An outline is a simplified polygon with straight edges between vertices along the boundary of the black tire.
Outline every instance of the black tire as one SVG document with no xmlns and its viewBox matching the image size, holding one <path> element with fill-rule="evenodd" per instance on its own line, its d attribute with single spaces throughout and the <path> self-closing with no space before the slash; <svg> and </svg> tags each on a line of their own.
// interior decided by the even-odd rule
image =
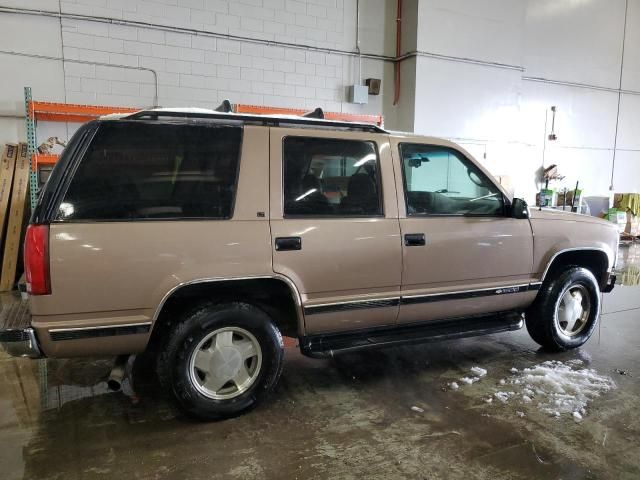
<svg viewBox="0 0 640 480">
<path fill-rule="evenodd" d="M 569 266 L 566 270 L 558 272 L 554 277 L 546 281 L 539 292 L 534 303 L 527 311 L 525 316 L 527 330 L 534 341 L 546 349 L 553 351 L 561 351 L 580 347 L 591 337 L 598 323 L 600 311 L 600 291 L 597 281 L 592 272 L 583 267 Z M 562 326 L 561 317 L 557 317 L 559 306 L 563 296 L 569 289 L 579 289 L 582 295 L 587 294 L 590 309 L 582 327 L 572 335 L 566 334 Z"/>
<path fill-rule="evenodd" d="M 279 379 L 283 367 L 284 347 L 282 335 L 269 316 L 262 310 L 246 303 L 234 302 L 221 304 L 206 304 L 185 315 L 169 334 L 166 342 L 158 357 L 158 375 L 161 385 L 167 385 L 180 410 L 190 416 L 203 420 L 217 420 L 236 416 L 255 407 L 273 390 Z M 254 371 L 252 384 L 244 391 L 231 398 L 225 399 L 209 398 L 198 389 L 191 366 L 192 355 L 198 346 L 208 335 L 226 328 L 236 328 L 250 333 L 260 346 L 261 364 Z"/>
</svg>

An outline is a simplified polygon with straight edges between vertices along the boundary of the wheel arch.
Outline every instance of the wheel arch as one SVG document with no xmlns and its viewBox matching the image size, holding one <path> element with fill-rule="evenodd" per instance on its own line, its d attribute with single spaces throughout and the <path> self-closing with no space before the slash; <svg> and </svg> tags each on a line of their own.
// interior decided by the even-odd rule
<svg viewBox="0 0 640 480">
<path fill-rule="evenodd" d="M 271 316 L 283 335 L 295 337 L 304 336 L 304 317 L 300 294 L 294 283 L 286 277 L 279 275 L 267 276 L 244 277 L 234 278 L 203 278 L 182 283 L 176 286 L 166 293 L 156 309 L 152 319 L 151 334 L 148 346 L 155 346 L 175 322 L 175 317 L 186 310 L 202 302 L 211 301 L 217 302 L 236 301 L 242 301 L 253 305 L 263 310 Z"/>
<path fill-rule="evenodd" d="M 564 266 L 574 265 L 586 268 L 592 272 L 596 278 L 601 289 L 606 285 L 608 278 L 608 273 L 612 267 L 610 263 L 609 256 L 605 249 L 597 247 L 585 247 L 583 248 L 569 248 L 560 250 L 553 254 L 548 262 L 540 281 L 543 282 Z"/>
</svg>

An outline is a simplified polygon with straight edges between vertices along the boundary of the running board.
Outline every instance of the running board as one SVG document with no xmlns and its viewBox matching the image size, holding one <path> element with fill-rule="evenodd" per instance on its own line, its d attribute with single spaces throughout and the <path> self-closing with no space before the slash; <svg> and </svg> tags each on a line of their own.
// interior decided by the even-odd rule
<svg viewBox="0 0 640 480">
<path fill-rule="evenodd" d="M 341 333 L 329 334 L 320 334 L 302 337 L 300 341 L 300 347 L 303 354 L 312 357 L 325 357 L 340 353 L 351 352 L 368 348 L 429 342 L 483 335 L 521 329 L 524 323 L 523 316 L 520 312 L 507 312 L 478 317 L 445 320 L 378 328 Z"/>
</svg>

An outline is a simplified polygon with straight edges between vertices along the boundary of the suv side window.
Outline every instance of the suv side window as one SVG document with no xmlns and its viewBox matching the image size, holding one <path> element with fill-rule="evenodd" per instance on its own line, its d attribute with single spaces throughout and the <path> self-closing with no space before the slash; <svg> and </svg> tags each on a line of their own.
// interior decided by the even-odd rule
<svg viewBox="0 0 640 480">
<path fill-rule="evenodd" d="M 283 142 L 283 160 L 284 216 L 377 216 L 383 214 L 378 153 L 374 142 L 366 141 L 302 137 L 286 137 Z"/>
<path fill-rule="evenodd" d="M 501 216 L 504 211 L 504 200 L 501 191 L 472 163 L 455 150 L 446 147 L 404 143 L 400 145 L 407 210 L 408 215 L 468 215 Z"/>
<path fill-rule="evenodd" d="M 58 211 L 57 220 L 82 220 L 109 221 L 147 219 L 193 218 L 222 219 L 231 217 L 236 187 L 242 131 L 241 127 L 175 124 L 158 124 L 135 122 L 105 122 L 101 125 L 77 168 Z"/>
</svg>

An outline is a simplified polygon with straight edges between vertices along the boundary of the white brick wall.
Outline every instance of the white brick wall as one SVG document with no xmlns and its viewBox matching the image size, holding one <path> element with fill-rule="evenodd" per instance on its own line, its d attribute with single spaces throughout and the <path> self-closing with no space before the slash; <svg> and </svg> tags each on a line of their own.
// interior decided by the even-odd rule
<svg viewBox="0 0 640 480">
<path fill-rule="evenodd" d="M 354 58 L 305 49 L 298 49 L 138 26 L 106 24 L 89 21 L 63 19 L 62 24 L 63 51 L 66 58 L 154 69 L 157 73 L 159 104 L 165 106 L 191 105 L 214 107 L 227 97 L 231 102 L 303 108 L 320 106 L 330 111 L 345 110 L 345 86 L 354 82 Z M 325 48 L 351 50 L 355 49 L 355 0 L 61 0 L 62 12 L 112 18 L 175 27 Z M 153 76 L 150 72 L 66 63 L 65 75 L 68 102 L 143 106 L 152 104 L 153 96 Z M 348 110 L 381 113 L 381 104 L 372 96 L 373 103 L 367 107 L 349 106 Z"/>
</svg>

